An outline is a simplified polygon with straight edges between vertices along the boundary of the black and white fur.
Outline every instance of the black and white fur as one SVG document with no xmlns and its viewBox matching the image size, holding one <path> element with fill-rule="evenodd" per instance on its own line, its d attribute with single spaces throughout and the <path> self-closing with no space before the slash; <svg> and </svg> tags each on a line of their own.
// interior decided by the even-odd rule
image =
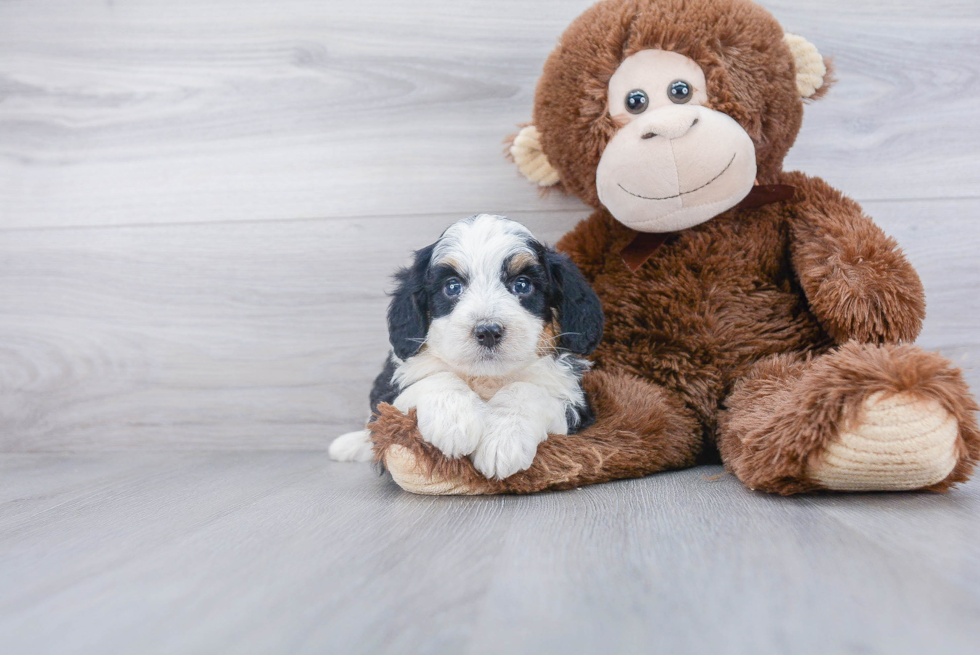
<svg viewBox="0 0 980 655">
<path fill-rule="evenodd" d="M 522 225 L 502 217 L 484 214 L 461 220 L 446 230 L 437 242 L 416 252 L 414 263 L 395 275 L 398 284 L 388 311 L 389 338 L 393 349 L 371 392 L 372 412 L 384 401 L 404 412 L 415 407 L 420 434 L 449 457 L 470 456 L 475 467 L 488 477 L 502 479 L 531 466 L 538 445 L 550 434 L 569 434 L 593 422 L 592 411 L 580 384 L 589 363 L 577 356 L 592 353 L 601 338 L 603 319 L 600 302 L 572 261 L 543 245 Z M 372 456 L 368 430 L 342 435 L 330 445 L 330 455 L 337 460 L 368 461 Z"/>
</svg>

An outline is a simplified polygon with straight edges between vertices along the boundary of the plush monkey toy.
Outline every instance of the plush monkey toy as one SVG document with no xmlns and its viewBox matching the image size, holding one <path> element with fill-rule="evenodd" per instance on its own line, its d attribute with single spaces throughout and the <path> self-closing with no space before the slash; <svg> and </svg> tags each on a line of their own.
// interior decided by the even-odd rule
<svg viewBox="0 0 980 655">
<path fill-rule="evenodd" d="M 596 210 L 557 244 L 577 264 L 597 292 L 606 315 L 606 331 L 584 383 L 596 411 L 597 423 L 576 435 L 553 437 L 541 444 L 532 468 L 501 481 L 484 479 L 466 458 L 451 460 L 420 438 L 413 417 L 385 405 L 371 427 L 376 455 L 403 488 L 419 493 L 460 494 L 534 492 L 638 476 L 720 459 L 747 487 L 782 494 L 827 490 L 945 490 L 969 477 L 980 453 L 976 405 L 959 371 L 943 358 L 910 345 L 921 329 L 925 306 L 922 283 L 897 246 L 851 200 L 821 180 L 781 168 L 802 124 L 804 101 L 825 94 L 831 82 L 826 62 L 808 41 L 784 32 L 769 12 L 746 0 L 605 0 L 573 21 L 548 59 L 536 91 L 533 122 L 515 138 L 510 152 L 522 173 L 537 184 L 574 195 Z"/>
</svg>

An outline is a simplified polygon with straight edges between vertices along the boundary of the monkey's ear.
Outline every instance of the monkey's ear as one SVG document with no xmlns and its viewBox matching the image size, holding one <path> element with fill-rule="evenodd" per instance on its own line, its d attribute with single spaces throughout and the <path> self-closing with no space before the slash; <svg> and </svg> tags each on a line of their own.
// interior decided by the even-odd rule
<svg viewBox="0 0 980 655">
<path fill-rule="evenodd" d="M 795 62 L 797 88 L 801 98 L 805 99 L 821 97 L 828 90 L 832 80 L 828 63 L 814 45 L 799 35 L 786 33 L 783 39 L 790 49 Z"/>
<path fill-rule="evenodd" d="M 393 293 L 387 316 L 388 320 L 389 338 L 395 356 L 403 360 L 415 355 L 422 348 L 428 329 L 428 310 L 425 289 L 425 276 L 429 266 L 432 252 L 434 248 L 434 244 L 416 252 L 412 266 L 401 269 L 396 275 L 397 287 Z"/>
<path fill-rule="evenodd" d="M 519 170 L 527 179 L 541 187 L 550 187 L 558 184 L 560 180 L 558 172 L 554 169 L 541 149 L 540 138 L 540 133 L 534 125 L 529 125 L 522 128 L 512 141 L 509 150 L 509 155 L 517 165 Z"/>
</svg>

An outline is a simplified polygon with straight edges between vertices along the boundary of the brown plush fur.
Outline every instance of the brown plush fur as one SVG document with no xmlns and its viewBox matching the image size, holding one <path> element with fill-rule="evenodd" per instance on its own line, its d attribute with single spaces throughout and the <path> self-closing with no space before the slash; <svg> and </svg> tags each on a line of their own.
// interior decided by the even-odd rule
<svg viewBox="0 0 980 655">
<path fill-rule="evenodd" d="M 758 360 L 773 354 L 819 352 L 851 339 L 885 343 L 917 336 L 924 313 L 924 297 L 920 281 L 892 240 L 860 212 L 860 208 L 821 181 L 798 173 L 781 175 L 777 181 L 797 186 L 795 200 L 747 210 L 735 210 L 674 236 L 637 272 L 630 272 L 618 254 L 635 234 L 601 209 L 561 240 L 558 247 L 571 255 L 601 297 L 606 315 L 606 334 L 593 358 L 603 368 L 624 370 L 677 392 L 695 411 L 707 435 L 714 435 L 717 411 L 737 381 Z"/>
<path fill-rule="evenodd" d="M 801 126 L 803 107 L 795 85 L 795 66 L 779 25 L 765 10 L 746 0 L 608 0 L 590 8 L 570 26 L 547 61 L 537 89 L 534 116 L 544 152 L 561 176 L 561 187 L 597 209 L 559 242 L 595 288 L 606 315 L 605 335 L 593 357 L 600 372 L 590 375 L 587 389 L 596 400 L 598 423 L 578 436 L 555 437 L 542 444 L 533 468 L 502 483 L 485 483 L 488 491 L 535 491 L 639 475 L 717 457 L 716 446 L 727 466 L 750 487 L 780 493 L 811 491 L 820 487 L 806 476 L 806 463 L 820 452 L 870 393 L 903 391 L 936 399 L 959 420 L 959 463 L 947 479 L 932 488 L 941 491 L 967 478 L 980 455 L 980 435 L 973 413 L 977 408 L 958 372 L 942 358 L 899 343 L 913 341 L 921 329 L 925 306 L 922 283 L 897 246 L 850 200 L 818 178 L 782 171 L 782 163 Z M 735 118 L 755 141 L 760 183 L 795 185 L 793 199 L 753 209 L 735 209 L 674 235 L 635 273 L 626 268 L 620 253 L 635 235 L 598 203 L 594 175 L 604 147 L 618 128 L 607 114 L 606 84 L 623 59 L 646 47 L 669 49 L 694 59 L 705 70 L 710 106 Z M 387 443 L 407 443 L 433 475 L 476 482 L 469 461 L 450 462 L 407 430 L 410 424 L 386 411 L 373 428 L 381 458 Z M 629 408 L 630 417 L 612 408 Z"/>
</svg>

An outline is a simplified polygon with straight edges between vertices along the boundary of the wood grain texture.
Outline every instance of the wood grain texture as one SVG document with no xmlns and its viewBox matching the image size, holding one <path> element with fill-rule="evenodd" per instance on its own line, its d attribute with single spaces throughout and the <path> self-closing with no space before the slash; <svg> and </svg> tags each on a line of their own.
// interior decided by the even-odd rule
<svg viewBox="0 0 980 655">
<path fill-rule="evenodd" d="M 917 494 L 775 498 L 747 491 L 731 475 L 714 479 L 720 468 L 708 467 L 566 492 L 525 497 L 431 498 L 406 495 L 364 466 L 328 462 L 325 453 L 101 454 L 0 455 L 0 645 L 6 653 L 501 653 L 704 653 L 881 653 L 970 652 L 980 636 L 980 597 L 975 576 L 980 560 L 980 497 L 976 483 L 947 496 Z"/>
<path fill-rule="evenodd" d="M 593 0 L 546 0 L 529 6 L 516 0 L 485 3 L 448 0 L 280 1 L 272 4 L 260 0 L 156 1 L 42 0 L 0 3 L 0 227 L 66 226 L 475 212 L 574 209 L 578 203 L 555 195 L 543 201 L 501 156 L 501 140 L 530 116 L 534 86 L 544 60 L 566 24 Z M 980 5 L 969 0 L 852 2 L 844 0 L 817 3 L 775 0 L 767 3 L 789 30 L 805 34 L 837 62 L 840 83 L 827 99 L 812 105 L 789 165 L 825 177 L 859 199 L 978 197 L 980 179 L 975 157 L 980 147 L 980 63 L 975 36 L 980 28 Z"/>
</svg>

